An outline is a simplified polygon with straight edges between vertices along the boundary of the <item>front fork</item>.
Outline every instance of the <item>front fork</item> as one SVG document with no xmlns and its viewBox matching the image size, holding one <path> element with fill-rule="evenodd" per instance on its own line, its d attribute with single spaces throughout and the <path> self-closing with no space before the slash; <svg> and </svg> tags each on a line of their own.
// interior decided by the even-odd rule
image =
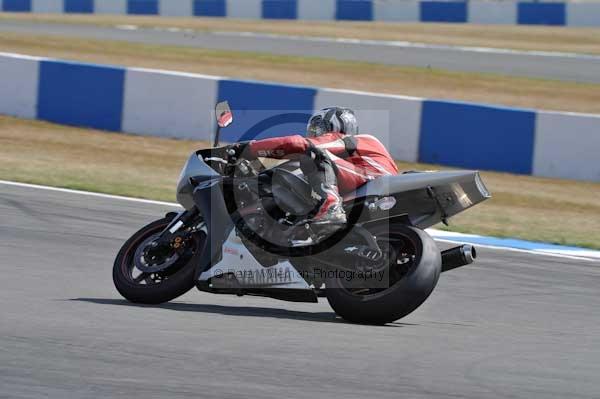
<svg viewBox="0 0 600 399">
<path fill-rule="evenodd" d="M 169 253 L 174 248 L 177 250 L 182 239 L 178 233 L 183 227 L 189 227 L 190 223 L 194 222 L 199 214 L 198 210 L 195 208 L 191 210 L 185 210 L 176 214 L 167 226 L 154 241 L 149 244 L 148 253 L 157 255 Z M 166 217 L 168 217 L 172 214 L 167 214 Z"/>
<path fill-rule="evenodd" d="M 220 179 L 211 179 L 197 183 L 193 193 L 193 199 L 196 206 L 190 210 L 185 210 L 177 214 L 151 246 L 159 248 L 166 246 L 170 246 L 173 239 L 177 237 L 178 233 L 182 228 L 190 227 L 190 223 L 194 223 L 201 214 L 203 218 L 206 229 L 206 239 L 200 261 L 196 266 L 196 273 L 195 278 L 197 279 L 200 274 L 211 266 L 213 260 L 218 258 L 221 254 L 221 249 L 229 234 L 233 228 L 233 224 L 223 197 Z"/>
<path fill-rule="evenodd" d="M 159 240 L 169 240 L 182 228 L 180 227 L 188 226 L 190 222 L 194 221 L 199 214 L 197 207 L 191 210 L 185 210 L 178 213 L 175 216 L 169 224 L 163 231 L 160 236 Z"/>
</svg>

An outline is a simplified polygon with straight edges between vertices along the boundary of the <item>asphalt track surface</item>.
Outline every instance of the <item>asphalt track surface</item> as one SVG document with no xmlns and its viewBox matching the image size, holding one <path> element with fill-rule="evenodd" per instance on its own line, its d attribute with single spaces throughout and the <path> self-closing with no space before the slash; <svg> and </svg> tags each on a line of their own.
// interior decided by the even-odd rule
<svg viewBox="0 0 600 399">
<path fill-rule="evenodd" d="M 1 21 L 0 32 L 15 32 L 19 33 L 123 41 L 138 43 L 193 47 L 222 50 L 256 52 L 283 55 L 329 58 L 338 60 L 359 61 L 385 64 L 433 68 L 453 71 L 472 72 L 482 72 L 516 76 L 594 83 L 600 83 L 600 56 L 565 53 L 529 52 L 494 49 L 428 45 L 400 42 L 341 40 L 322 38 L 292 37 L 248 33 L 222 32 L 194 32 L 175 30 L 142 29 L 131 26 L 115 27 L 103 27 L 88 25 L 57 24 L 19 21 Z"/>
<path fill-rule="evenodd" d="M 140 226 L 160 216 L 170 208 L 166 206 L 0 184 L 0 398 L 88 398 L 111 397 L 144 398 L 400 398 L 598 398 L 600 391 L 600 264 L 552 257 L 483 249 L 476 264 L 443 275 L 431 298 L 417 311 L 399 322 L 383 327 L 351 325 L 337 319 L 324 299 L 317 304 L 296 304 L 261 298 L 210 295 L 194 290 L 174 302 L 159 306 L 136 306 L 121 299 L 113 287 L 111 273 L 113 259 L 120 246 Z"/>
</svg>

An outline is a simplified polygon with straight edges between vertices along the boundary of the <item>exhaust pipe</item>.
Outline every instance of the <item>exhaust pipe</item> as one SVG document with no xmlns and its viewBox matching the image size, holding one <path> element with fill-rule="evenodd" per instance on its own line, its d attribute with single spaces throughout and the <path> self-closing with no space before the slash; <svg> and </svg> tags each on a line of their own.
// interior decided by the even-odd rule
<svg viewBox="0 0 600 399">
<path fill-rule="evenodd" d="M 442 257 L 442 272 L 445 272 L 451 270 L 473 263 L 474 259 L 476 259 L 477 254 L 474 246 L 467 244 L 446 250 L 441 253 Z"/>
</svg>

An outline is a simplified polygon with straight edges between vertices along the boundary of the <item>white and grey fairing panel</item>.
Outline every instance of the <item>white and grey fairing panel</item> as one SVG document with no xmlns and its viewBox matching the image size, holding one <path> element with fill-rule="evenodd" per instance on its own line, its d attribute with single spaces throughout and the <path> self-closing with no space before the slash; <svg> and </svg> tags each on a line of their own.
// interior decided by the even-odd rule
<svg viewBox="0 0 600 399">
<path fill-rule="evenodd" d="M 214 178 L 220 178 L 219 174 L 204 162 L 201 151 L 200 152 L 191 154 L 185 164 L 179 176 L 177 190 L 177 202 L 182 205 L 185 209 L 189 210 L 194 208 L 195 204 L 193 199 L 194 185 L 191 185 L 190 178 L 197 177 L 202 177 L 207 179 Z"/>
<path fill-rule="evenodd" d="M 491 197 L 480 176 L 478 171 L 438 171 L 436 172 L 410 172 L 393 176 L 383 176 L 367 183 L 349 195 L 345 196 L 345 200 L 350 200 L 373 197 L 378 198 L 392 196 L 396 199 L 396 204 L 391 213 L 397 215 L 404 215 L 408 217 L 412 224 L 420 228 L 427 228 L 461 212 Z"/>
<path fill-rule="evenodd" d="M 235 231 L 231 231 L 222 248 L 222 259 L 208 270 L 199 275 L 199 281 L 212 281 L 214 288 L 228 287 L 228 278 L 235 279 L 236 286 L 242 289 L 257 288 L 266 289 L 271 288 L 304 290 L 313 291 L 308 284 L 292 264 L 288 260 L 283 260 L 275 265 L 267 268 L 263 266 L 245 246 Z"/>
</svg>

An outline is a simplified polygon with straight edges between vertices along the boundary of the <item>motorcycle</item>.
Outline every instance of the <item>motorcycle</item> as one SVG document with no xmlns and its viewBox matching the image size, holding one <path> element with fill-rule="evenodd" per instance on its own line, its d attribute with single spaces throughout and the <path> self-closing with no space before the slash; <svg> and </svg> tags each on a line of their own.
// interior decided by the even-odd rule
<svg viewBox="0 0 600 399">
<path fill-rule="evenodd" d="M 470 264 L 476 257 L 475 247 L 462 245 L 442 252 L 424 229 L 441 222 L 489 198 L 490 194 L 477 171 L 414 171 L 374 179 L 344 197 L 344 205 L 348 218 L 346 226 L 313 225 L 306 218 L 315 205 L 310 186 L 301 172 L 298 159 L 286 160 L 267 168 L 260 159 L 247 159 L 228 146 L 219 146 L 220 131 L 233 123 L 233 114 L 226 101 L 216 105 L 217 129 L 213 148 L 197 150 L 190 155 L 181 173 L 177 188 L 177 201 L 184 208 L 179 213 L 172 212 L 140 229 L 123 245 L 116 258 L 113 269 L 113 281 L 118 292 L 129 301 L 146 304 L 160 304 L 177 298 L 194 287 L 208 293 L 264 296 L 286 301 L 317 302 L 319 297 L 326 297 L 333 310 L 345 320 L 356 323 L 383 324 L 397 320 L 416 310 L 432 294 L 441 273 Z"/>
</svg>

